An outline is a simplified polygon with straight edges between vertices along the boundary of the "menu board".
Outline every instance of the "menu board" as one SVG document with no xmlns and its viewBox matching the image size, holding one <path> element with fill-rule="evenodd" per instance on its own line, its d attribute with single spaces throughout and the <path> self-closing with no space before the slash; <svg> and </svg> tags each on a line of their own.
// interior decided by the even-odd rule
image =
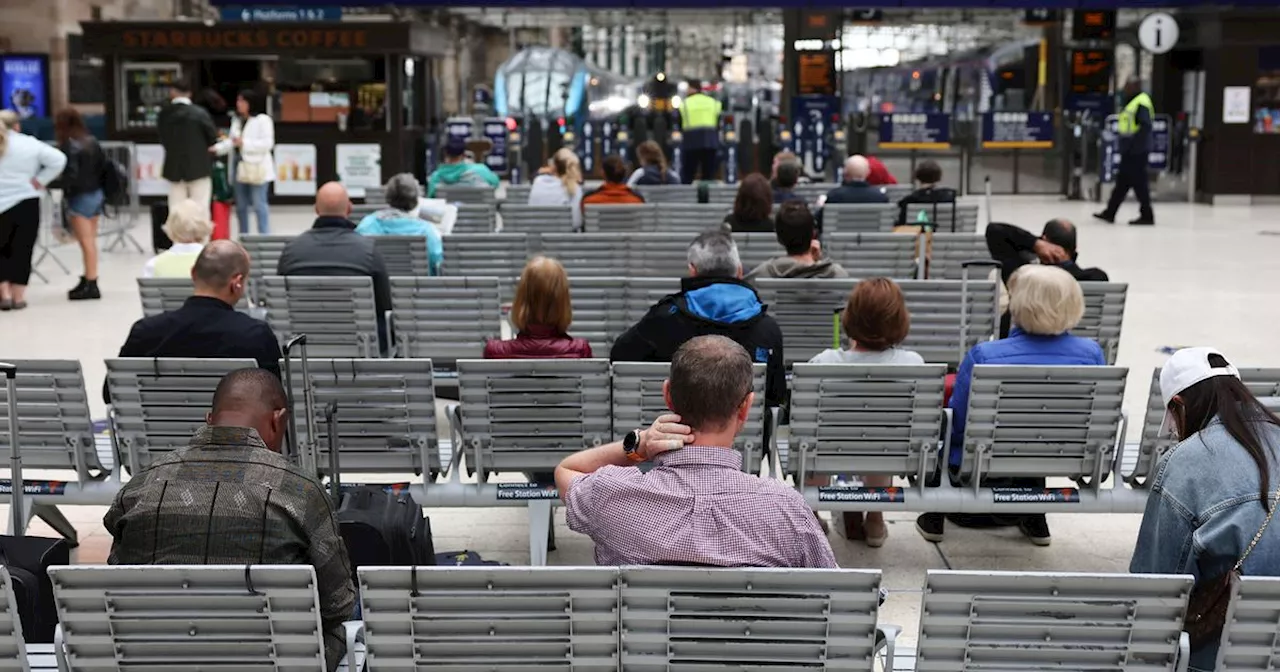
<svg viewBox="0 0 1280 672">
<path fill-rule="evenodd" d="M 816 51 L 797 53 L 798 75 L 798 92 L 802 95 L 834 95 L 836 90 L 835 53 L 831 51 Z"/>
<path fill-rule="evenodd" d="M 993 112 L 982 115 L 982 147 L 991 149 L 1026 148 L 1048 149 L 1053 147 L 1054 129 L 1054 116 L 1052 112 Z"/>
<path fill-rule="evenodd" d="M 1116 10 L 1075 10 L 1072 16 L 1072 39 L 1077 41 L 1088 40 L 1108 40 L 1113 39 L 1116 25 Z"/>
<path fill-rule="evenodd" d="M 336 168 L 339 178 L 351 197 L 364 198 L 366 188 L 382 186 L 381 175 L 381 149 L 379 144 L 367 143 L 341 143 L 336 145 Z"/>
<path fill-rule="evenodd" d="M 278 195 L 299 196 L 315 196 L 317 189 L 316 179 L 317 173 L 317 150 L 314 144 L 277 144 L 274 148 L 274 160 L 277 172 L 274 188 L 274 193 Z"/>
<path fill-rule="evenodd" d="M 123 85 L 121 107 L 121 126 L 126 129 L 151 128 L 157 125 L 159 113 L 163 105 L 169 101 L 170 86 L 181 77 L 181 66 L 176 63 L 136 63 L 126 63 L 123 67 Z"/>
<path fill-rule="evenodd" d="M 950 127 L 950 115 L 943 113 L 897 113 L 880 115 L 879 144 L 881 148 L 925 149 L 950 149 L 949 131 Z"/>
</svg>

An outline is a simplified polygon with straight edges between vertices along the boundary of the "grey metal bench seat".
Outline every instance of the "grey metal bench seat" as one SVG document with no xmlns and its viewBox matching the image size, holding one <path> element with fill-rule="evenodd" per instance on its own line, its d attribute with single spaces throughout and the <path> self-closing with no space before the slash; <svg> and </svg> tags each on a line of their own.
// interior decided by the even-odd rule
<svg viewBox="0 0 1280 672">
<path fill-rule="evenodd" d="M 372 278 L 365 276 L 272 276 L 263 277 L 259 296 L 266 311 L 266 320 L 282 343 L 299 334 L 307 334 L 310 355 L 317 357 L 377 357 L 380 352 L 377 322 L 383 317 L 376 315 Z"/>
<path fill-rule="evenodd" d="M 499 212 L 502 222 L 502 233 L 542 234 L 547 233 L 570 233 L 573 229 L 572 213 L 570 206 L 544 206 L 508 203 L 503 205 Z"/>
<path fill-rule="evenodd" d="M 822 215 L 824 236 L 830 233 L 863 233 L 890 232 L 895 224 L 898 212 L 897 206 L 893 204 L 851 203 L 829 203 L 822 208 Z"/>
<path fill-rule="evenodd" d="M 587 204 L 584 209 L 584 231 L 588 233 L 632 233 L 654 231 L 657 227 L 657 209 L 654 204 Z"/>
<path fill-rule="evenodd" d="M 481 357 L 486 340 L 500 337 L 500 280 L 495 277 L 430 277 L 426 278 L 391 278 L 393 323 L 400 356 L 414 358 L 430 358 L 437 366 L 453 370 L 458 359 Z"/>
<path fill-rule="evenodd" d="M 502 233 L 498 234 L 454 234 L 443 238 L 444 257 L 442 275 L 459 277 L 486 276 L 505 278 L 515 278 L 519 276 L 528 258 L 532 253 L 529 237 L 525 234 Z"/>
<path fill-rule="evenodd" d="M 385 236 L 371 236 L 377 251 L 383 259 L 389 276 L 428 276 L 431 272 L 426 238 L 421 236 L 397 235 L 387 235 Z"/>
<path fill-rule="evenodd" d="M 469 204 L 496 204 L 496 189 L 486 186 L 473 186 L 445 185 L 441 184 L 437 186 L 435 197 L 452 203 Z"/>
</svg>

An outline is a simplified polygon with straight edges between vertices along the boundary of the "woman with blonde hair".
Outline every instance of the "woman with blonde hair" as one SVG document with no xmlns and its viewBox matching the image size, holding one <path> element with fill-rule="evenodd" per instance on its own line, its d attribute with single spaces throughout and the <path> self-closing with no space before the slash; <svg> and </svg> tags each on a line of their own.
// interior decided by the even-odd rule
<svg viewBox="0 0 1280 672">
<path fill-rule="evenodd" d="M 489 340 L 484 347 L 484 358 L 492 359 L 592 358 L 591 345 L 584 339 L 570 337 L 567 332 L 573 317 L 568 276 L 562 265 L 555 258 L 536 256 L 529 260 L 522 272 L 517 288 L 509 319 L 517 334 L 513 340 Z"/>
<path fill-rule="evenodd" d="M 963 454 L 963 440 L 967 416 L 969 392 L 975 365 L 1056 365 L 1061 366 L 1106 365 L 1105 357 L 1098 342 L 1069 334 L 1082 318 L 1085 308 L 1082 289 L 1073 276 L 1059 266 L 1027 265 L 1017 270 L 1009 279 L 1008 286 L 1010 297 L 1009 310 L 1013 326 L 1007 338 L 979 343 L 969 351 L 958 370 L 954 388 L 949 404 L 953 414 L 949 465 L 958 470 Z M 1051 539 L 1045 515 L 1021 515 L 1018 520 L 1019 528 L 1036 546 L 1048 546 Z M 930 513 L 917 517 L 917 531 L 928 541 L 936 543 L 943 539 L 945 513 Z M 1044 488 L 1044 479 L 1008 479 L 1013 487 Z"/>
<path fill-rule="evenodd" d="M 147 261 L 142 274 L 144 278 L 161 277 L 189 277 L 193 266 L 213 230 L 208 207 L 202 206 L 189 198 L 178 203 L 169 216 L 162 228 L 173 242 L 172 247 Z"/>
<path fill-rule="evenodd" d="M 63 172 L 67 159 L 64 153 L 31 136 L 21 133 L 18 115 L 10 110 L 0 111 L 0 311 L 16 310 L 26 308 L 25 291 L 32 269 L 32 259 L 41 223 L 40 193 Z"/>
<path fill-rule="evenodd" d="M 581 201 L 583 196 L 581 164 L 576 154 L 570 148 L 562 148 L 555 153 L 532 184 L 529 196 L 528 204 L 542 206 L 570 206 L 573 231 L 582 231 Z"/>
</svg>

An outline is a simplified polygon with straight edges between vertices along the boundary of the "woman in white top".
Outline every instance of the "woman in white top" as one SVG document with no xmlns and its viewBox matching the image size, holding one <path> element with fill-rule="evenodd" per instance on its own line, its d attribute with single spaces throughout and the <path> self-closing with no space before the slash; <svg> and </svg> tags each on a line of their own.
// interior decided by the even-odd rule
<svg viewBox="0 0 1280 672">
<path fill-rule="evenodd" d="M 61 174 L 67 161 L 64 153 L 33 137 L 21 133 L 17 114 L 9 110 L 0 111 L 0 311 L 26 308 L 25 293 L 32 268 L 32 258 L 41 225 L 40 192 Z"/>
<path fill-rule="evenodd" d="M 570 206 L 573 231 L 582 231 L 582 208 L 581 203 L 583 194 L 581 165 L 576 154 L 570 148 L 562 148 L 556 152 L 543 170 L 532 183 L 528 202 L 529 205 L 551 206 Z"/>
<path fill-rule="evenodd" d="M 170 248 L 147 261 L 142 274 L 142 278 L 183 278 L 190 277 L 192 268 L 214 228 L 209 216 L 209 208 L 201 205 L 190 199 L 185 199 L 177 204 L 170 212 L 168 218 L 162 228 L 173 243 Z"/>
<path fill-rule="evenodd" d="M 840 322 L 850 342 L 847 349 L 828 349 L 812 358 L 809 363 L 831 364 L 923 364 L 924 360 L 918 353 L 898 347 L 908 334 L 911 319 L 900 287 L 891 279 L 880 277 L 860 280 L 849 296 Z M 845 512 L 842 519 L 847 539 L 864 539 L 867 545 L 874 548 L 882 546 L 887 538 L 887 527 L 881 512 L 869 512 L 864 515 L 857 512 Z M 893 484 L 890 476 L 863 476 L 865 487 L 886 488 Z M 822 477 L 820 485 L 826 485 L 826 477 Z"/>
<path fill-rule="evenodd" d="M 235 148 L 235 178 L 234 182 L 235 208 L 241 236 L 249 233 L 249 214 L 251 207 L 256 216 L 259 235 L 270 233 L 268 194 L 270 183 L 275 180 L 275 167 L 273 159 L 274 139 L 274 122 L 265 112 L 264 98 L 251 90 L 243 90 L 238 94 L 229 137 L 216 145 L 219 155 L 225 155 Z"/>
</svg>

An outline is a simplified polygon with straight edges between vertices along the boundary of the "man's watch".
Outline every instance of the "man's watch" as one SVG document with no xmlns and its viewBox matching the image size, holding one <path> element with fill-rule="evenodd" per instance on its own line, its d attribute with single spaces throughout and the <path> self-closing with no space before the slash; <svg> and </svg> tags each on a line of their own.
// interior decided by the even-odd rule
<svg viewBox="0 0 1280 672">
<path fill-rule="evenodd" d="M 641 429 L 634 429 L 625 435 L 623 442 L 623 446 L 624 452 L 628 459 L 634 462 L 644 462 L 647 458 L 639 451 L 640 445 L 641 433 Z"/>
</svg>

